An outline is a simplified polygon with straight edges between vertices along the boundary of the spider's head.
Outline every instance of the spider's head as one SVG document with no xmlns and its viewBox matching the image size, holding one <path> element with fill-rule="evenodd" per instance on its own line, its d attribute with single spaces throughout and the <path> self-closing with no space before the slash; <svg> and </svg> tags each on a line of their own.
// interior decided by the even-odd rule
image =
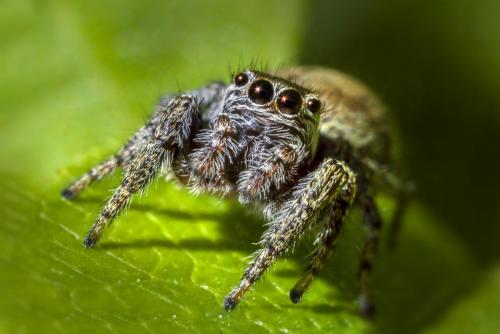
<svg viewBox="0 0 500 334">
<path fill-rule="evenodd" d="M 247 125 L 257 132 L 277 137 L 284 136 L 297 136 L 313 150 L 317 142 L 319 119 L 322 106 L 318 94 L 292 82 L 266 73 L 250 70 L 246 70 L 234 75 L 232 82 L 229 86 L 224 101 L 224 112 L 240 115 Z"/>
</svg>

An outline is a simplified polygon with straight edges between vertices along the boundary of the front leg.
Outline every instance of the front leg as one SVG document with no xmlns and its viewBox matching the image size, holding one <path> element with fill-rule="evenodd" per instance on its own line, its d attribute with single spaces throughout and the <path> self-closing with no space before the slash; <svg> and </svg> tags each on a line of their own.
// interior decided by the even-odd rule
<svg viewBox="0 0 500 334">
<path fill-rule="evenodd" d="M 151 137 L 150 132 L 157 124 L 160 112 L 155 112 L 151 117 L 147 124 L 138 130 L 117 153 L 113 155 L 99 164 L 93 167 L 79 178 L 73 182 L 61 192 L 62 196 L 67 199 L 72 199 L 79 195 L 82 191 L 94 182 L 103 178 L 112 173 L 115 169 L 128 166 L 135 157 L 142 147 L 144 147 Z"/>
<path fill-rule="evenodd" d="M 351 178 L 347 183 L 343 190 L 340 192 L 331 205 L 328 211 L 328 216 L 315 242 L 316 247 L 310 257 L 304 274 L 295 285 L 290 292 L 290 298 L 293 303 L 298 303 L 313 280 L 321 271 L 328 257 L 335 247 L 336 243 L 344 222 L 348 208 L 352 205 L 356 192 L 357 187 L 355 178 Z"/>
<path fill-rule="evenodd" d="M 321 211 L 334 200 L 350 180 L 355 178 L 354 174 L 344 163 L 331 159 L 326 159 L 317 169 L 311 172 L 299 182 L 276 215 L 269 228 L 264 235 L 262 242 L 263 247 L 259 250 L 243 276 L 238 286 L 233 289 L 225 299 L 224 305 L 226 310 L 231 310 L 238 304 L 244 294 L 262 275 L 280 255 L 293 246 L 308 224 L 313 223 Z"/>
<path fill-rule="evenodd" d="M 105 177 L 118 168 L 127 168 L 149 141 L 151 138 L 151 134 L 158 125 L 162 114 L 168 111 L 172 102 L 179 98 L 171 95 L 166 95 L 160 99 L 155 111 L 150 117 L 147 123 L 131 136 L 125 145 L 120 148 L 118 152 L 94 167 L 73 182 L 61 192 L 62 196 L 67 199 L 71 199 L 77 196 L 86 188 L 94 182 Z M 191 103 L 199 110 L 200 114 L 203 112 L 208 113 L 218 108 L 222 100 L 225 89 L 225 85 L 215 82 L 196 90 L 188 93 L 184 96 L 190 96 L 192 99 Z"/>
<path fill-rule="evenodd" d="M 130 163 L 122 182 L 113 195 L 106 204 L 99 215 L 84 241 L 85 247 L 93 247 L 101 236 L 104 230 L 120 213 L 128 204 L 133 194 L 145 188 L 154 178 L 158 173 L 163 165 L 169 167 L 174 157 L 185 145 L 190 140 L 191 134 L 191 127 L 194 119 L 198 118 L 198 105 L 195 97 L 183 95 L 175 98 L 169 104 L 165 111 L 160 114 L 157 126 L 151 130 L 150 139 L 147 143 Z"/>
</svg>

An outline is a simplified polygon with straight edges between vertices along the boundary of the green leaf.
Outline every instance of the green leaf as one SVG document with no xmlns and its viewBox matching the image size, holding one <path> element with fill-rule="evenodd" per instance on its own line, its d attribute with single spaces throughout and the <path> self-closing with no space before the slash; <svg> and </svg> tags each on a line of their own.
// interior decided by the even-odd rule
<svg viewBox="0 0 500 334">
<path fill-rule="evenodd" d="M 300 305 L 292 305 L 288 299 L 288 291 L 300 274 L 306 250 L 302 249 L 285 261 L 281 261 L 246 298 L 235 312 L 227 313 L 222 310 L 222 298 L 239 279 L 246 264 L 245 257 L 257 248 L 254 244 L 263 230 L 262 220 L 235 203 L 205 196 L 194 198 L 184 190 L 160 182 L 149 190 L 148 195 L 134 202 L 130 209 L 110 229 L 97 249 L 85 250 L 81 238 L 92 223 L 115 178 L 95 187 L 74 203 L 61 200 L 58 195 L 61 184 L 52 185 L 44 192 L 36 192 L 41 187 L 20 181 L 15 177 L 4 177 L 5 182 L 1 200 L 5 205 L 1 236 L 2 252 L 0 258 L 4 271 L 0 283 L 4 287 L 0 307 L 2 323 L 7 329 L 21 328 L 31 332 L 36 330 L 78 332 L 91 330 L 117 332 L 145 330 L 157 332 L 169 329 L 181 332 L 242 331 L 265 330 L 271 332 L 320 332 L 331 329 L 341 333 L 358 333 L 370 326 L 355 314 L 355 301 L 358 285 L 356 275 L 362 232 L 357 214 L 349 221 L 329 266 Z M 389 328 L 418 324 L 437 310 L 468 281 L 467 273 L 451 282 L 461 271 L 474 272 L 467 255 L 457 243 L 430 223 L 433 219 L 421 208 L 413 207 L 398 252 L 381 252 L 374 281 L 381 326 Z M 405 321 L 398 319 L 404 309 L 426 309 L 415 314 L 405 314 Z M 390 205 L 382 201 L 382 207 L 390 211 Z M 428 298 L 422 299 L 422 294 L 428 294 Z"/>
<path fill-rule="evenodd" d="M 264 229 L 262 219 L 233 201 L 204 196 L 194 198 L 184 190 L 159 180 L 115 222 L 96 249 L 87 250 L 82 247 L 82 238 L 119 179 L 118 175 L 95 185 L 74 202 L 63 201 L 58 194 L 66 184 L 112 152 L 143 122 L 158 96 L 167 92 L 194 88 L 210 80 L 228 78 L 227 64 L 235 68 L 256 59 L 271 60 L 270 68 L 282 62 L 294 62 L 301 40 L 304 1 L 286 2 L 286 9 L 280 1 L 250 2 L 232 7 L 225 1 L 199 2 L 124 1 L 104 4 L 98 1 L 72 1 L 21 2 L 10 0 L 0 4 L 1 63 L 6 67 L 1 72 L 0 156 L 4 159 L 0 167 L 0 333 L 164 332 L 187 333 L 236 332 L 309 333 L 360 333 L 374 327 L 356 314 L 356 301 L 358 289 L 357 268 L 364 233 L 358 212 L 354 212 L 328 265 L 301 304 L 292 305 L 287 294 L 301 273 L 305 255 L 311 248 L 311 240 L 306 238 L 295 254 L 276 264 L 271 272 L 250 292 L 235 312 L 226 313 L 222 307 L 222 298 L 238 281 Z M 476 264 L 462 244 L 440 225 L 425 208 L 415 203 L 409 212 L 398 250 L 391 252 L 381 250 L 372 282 L 379 312 L 374 326 L 384 332 L 415 332 L 433 323 L 443 308 L 452 303 L 459 292 L 477 281 Z M 386 221 L 390 217 L 393 206 L 389 198 L 379 197 Z M 464 305 L 439 325 L 445 326 L 473 306 Z M 482 296 L 469 303 L 482 303 Z"/>
<path fill-rule="evenodd" d="M 428 331 L 429 334 L 440 333 L 492 333 L 497 332 L 499 327 L 498 310 L 500 310 L 500 267 L 497 265 L 488 270 L 476 287 L 466 295 L 458 300 L 442 318 L 435 327 Z"/>
</svg>

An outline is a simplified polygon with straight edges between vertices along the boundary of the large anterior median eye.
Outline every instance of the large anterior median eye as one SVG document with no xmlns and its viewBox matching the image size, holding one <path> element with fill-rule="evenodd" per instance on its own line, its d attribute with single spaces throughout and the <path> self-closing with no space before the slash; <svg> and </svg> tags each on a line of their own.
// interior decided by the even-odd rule
<svg viewBox="0 0 500 334">
<path fill-rule="evenodd" d="M 294 114 L 299 112 L 302 106 L 302 99 L 300 94 L 296 91 L 292 89 L 287 90 L 283 91 L 279 94 L 277 101 L 277 106 L 279 110 L 283 113 L 290 114 Z"/>
<path fill-rule="evenodd" d="M 271 83 L 266 80 L 261 79 L 254 82 L 250 87 L 248 93 L 249 98 L 255 103 L 261 105 L 265 104 L 269 102 L 273 99 L 274 93 L 274 89 Z"/>
</svg>

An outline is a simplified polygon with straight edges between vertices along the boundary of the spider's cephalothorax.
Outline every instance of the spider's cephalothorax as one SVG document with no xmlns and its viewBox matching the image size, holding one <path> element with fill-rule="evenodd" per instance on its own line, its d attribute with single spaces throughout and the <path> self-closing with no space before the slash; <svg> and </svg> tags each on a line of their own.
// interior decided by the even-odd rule
<svg viewBox="0 0 500 334">
<path fill-rule="evenodd" d="M 290 297 L 293 302 L 298 302 L 314 277 L 320 272 L 327 257 L 334 247 L 348 209 L 353 203 L 361 206 L 364 212 L 364 219 L 370 230 L 362 255 L 360 270 L 362 289 L 360 301 L 363 313 L 370 314 L 374 310 L 369 300 L 368 276 L 380 233 L 381 222 L 372 194 L 374 185 L 381 181 L 398 191 L 399 205 L 392 229 L 396 231 L 404 203 L 404 186 L 387 170 L 389 146 L 389 132 L 381 105 L 370 91 L 354 80 L 338 72 L 315 67 L 302 67 L 272 75 L 262 72 L 247 70 L 236 74 L 230 84 L 213 83 L 193 92 L 162 98 L 147 124 L 136 132 L 117 153 L 85 174 L 63 191 L 64 198 L 71 198 L 79 194 L 85 187 L 119 167 L 125 170 L 124 179 L 102 210 L 84 241 L 87 247 L 93 247 L 104 230 L 128 204 L 133 194 L 143 189 L 163 170 L 172 172 L 195 193 L 210 192 L 224 196 L 235 195 L 242 204 L 259 203 L 270 224 L 261 241 L 261 246 L 239 283 L 225 299 L 225 309 L 233 309 L 248 289 L 255 283 L 277 258 L 293 247 L 306 228 L 317 222 L 321 224 L 315 250 L 311 256 L 303 276 L 291 290 Z"/>
<path fill-rule="evenodd" d="M 242 203 L 248 203 L 254 199 L 267 200 L 274 198 L 280 193 L 288 189 L 287 185 L 295 181 L 300 167 L 305 165 L 317 144 L 319 117 L 319 97 L 306 89 L 270 75 L 254 71 L 245 71 L 236 75 L 232 83 L 225 89 L 222 106 L 212 114 L 207 114 L 205 123 L 193 137 L 193 143 L 188 152 L 179 161 L 178 174 L 183 174 L 188 184 L 194 192 L 209 191 L 224 195 L 236 192 Z"/>
</svg>

